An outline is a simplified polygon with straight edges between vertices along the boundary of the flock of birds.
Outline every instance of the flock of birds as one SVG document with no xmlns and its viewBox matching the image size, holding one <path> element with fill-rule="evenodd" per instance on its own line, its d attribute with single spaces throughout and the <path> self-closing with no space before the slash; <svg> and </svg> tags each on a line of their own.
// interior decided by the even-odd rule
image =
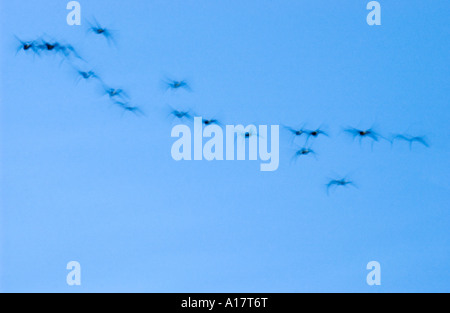
<svg viewBox="0 0 450 313">
<path fill-rule="evenodd" d="M 113 88 L 104 83 L 100 76 L 92 70 L 84 71 L 72 65 L 77 73 L 78 76 L 77 81 L 84 80 L 96 80 L 101 84 L 104 94 L 108 96 L 112 102 L 126 112 L 130 112 L 139 116 L 146 115 L 140 107 L 132 105 L 128 95 L 122 88 Z M 16 37 L 20 44 L 16 53 L 22 52 L 33 53 L 39 55 L 46 53 L 53 53 L 58 54 L 68 60 L 76 58 L 84 61 L 81 57 L 71 45 L 55 41 L 48 41 L 41 38 L 31 41 L 24 41 Z M 416 143 L 429 148 L 429 144 L 424 136 L 415 136 L 407 134 L 397 134 L 389 137 L 383 136 L 372 128 L 370 129 L 361 129 L 350 127 L 344 129 L 345 133 L 362 143 L 363 140 L 371 142 L 372 146 L 376 142 L 383 140 L 389 141 L 392 145 L 395 141 L 402 141 L 408 143 L 410 148 Z M 293 160 L 303 157 L 310 156 L 316 156 L 316 152 L 311 148 L 310 141 L 323 136 L 329 137 L 329 135 L 324 129 L 308 129 L 301 127 L 297 128 L 284 126 L 284 128 L 294 139 L 304 137 L 305 141 L 304 145 L 298 148 L 293 156 Z M 112 31 L 95 21 L 94 23 L 89 23 L 88 32 L 97 36 L 102 36 L 109 44 L 115 41 Z M 165 89 L 174 91 L 183 89 L 191 92 L 190 84 L 185 80 L 179 80 L 167 79 L 163 81 Z M 330 180 L 326 185 L 328 194 L 331 189 L 342 187 L 357 186 L 354 182 L 345 177 Z M 181 110 L 170 108 L 170 116 L 176 119 L 183 120 L 193 120 L 196 115 L 192 110 Z M 221 125 L 220 121 L 216 119 L 209 119 L 203 118 L 203 124 L 206 126 L 215 124 Z M 252 131 L 241 134 L 243 138 L 249 138 L 258 135 Z"/>
</svg>

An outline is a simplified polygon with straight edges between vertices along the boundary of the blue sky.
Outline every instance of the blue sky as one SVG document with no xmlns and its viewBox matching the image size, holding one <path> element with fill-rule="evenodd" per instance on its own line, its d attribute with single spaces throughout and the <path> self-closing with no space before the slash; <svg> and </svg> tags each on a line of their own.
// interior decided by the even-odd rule
<svg viewBox="0 0 450 313">
<path fill-rule="evenodd" d="M 81 1 L 83 26 L 66 25 L 66 1 L 46 0 L 37 1 L 0 1 L 1 61 L 1 205 L 0 291 L 6 292 L 443 292 L 450 292 L 449 213 L 450 192 L 449 171 L 450 144 L 445 136 L 449 131 L 450 27 L 448 23 L 450 4 L 446 1 L 382 1 L 382 26 L 372 28 L 366 24 L 366 0 L 344 1 L 205 1 Z M 170 157 L 173 121 L 167 117 L 168 105 L 218 118 L 226 124 L 270 124 L 315 127 L 323 126 L 332 136 L 313 142 L 319 156 L 290 163 L 293 151 L 288 133 L 280 133 L 280 169 L 271 173 L 259 172 L 259 162 L 176 162 Z M 106 98 L 95 83 L 79 81 L 68 63 L 53 55 L 35 56 L 18 53 L 15 36 L 28 40 L 44 36 L 70 43 L 108 84 L 127 89 L 133 102 L 146 112 L 146 118 L 123 113 Z M 383 134 L 408 133 L 427 136 L 432 147 L 380 144 L 359 144 L 341 132 L 347 126 L 366 128 L 373 126 Z M 88 32 L 86 20 L 95 19 L 115 31 L 116 47 Z M 190 80 L 192 92 L 165 93 L 160 83 L 166 76 Z M 327 196 L 325 186 L 328 178 L 347 174 L 359 187 L 339 190 Z M 66 283 L 66 263 L 77 260 L 82 266 L 82 286 L 70 288 Z M 370 288 L 366 283 L 366 264 L 377 260 L 382 266 L 382 286 Z"/>
</svg>

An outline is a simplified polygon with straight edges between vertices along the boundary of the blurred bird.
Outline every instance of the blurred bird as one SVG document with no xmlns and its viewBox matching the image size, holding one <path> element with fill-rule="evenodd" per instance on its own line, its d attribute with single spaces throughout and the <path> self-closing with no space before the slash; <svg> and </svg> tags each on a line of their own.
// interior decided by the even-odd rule
<svg viewBox="0 0 450 313">
<path fill-rule="evenodd" d="M 57 46 L 56 50 L 61 53 L 66 57 L 74 56 L 75 57 L 81 60 L 83 60 L 83 58 L 78 54 L 73 46 L 69 45 L 59 45 L 60 46 Z"/>
<path fill-rule="evenodd" d="M 305 130 L 303 129 L 296 129 L 288 126 L 284 126 L 284 128 L 288 130 L 291 134 L 297 137 L 301 136 L 305 134 L 305 135 L 307 134 Z"/>
<path fill-rule="evenodd" d="M 345 178 L 341 179 L 336 179 L 332 180 L 326 185 L 327 189 L 327 194 L 329 194 L 329 192 L 330 188 L 335 187 L 344 187 L 351 186 L 356 187 L 356 186 L 353 182 L 349 181 Z"/>
<path fill-rule="evenodd" d="M 37 52 L 37 45 L 35 41 L 24 41 L 15 36 L 16 38 L 20 43 L 20 45 L 18 46 L 16 54 L 20 52 L 21 51 L 29 52 L 30 51 Z"/>
<path fill-rule="evenodd" d="M 307 143 L 311 137 L 316 138 L 320 136 L 321 135 L 328 137 L 329 137 L 328 133 L 327 133 L 319 128 L 320 129 L 312 130 L 306 130 L 305 132 L 307 136 Z"/>
<path fill-rule="evenodd" d="M 123 89 L 117 89 L 108 87 L 104 85 L 104 92 L 112 99 L 114 98 L 129 99 L 128 95 L 125 93 Z"/>
<path fill-rule="evenodd" d="M 93 71 L 92 70 L 88 71 L 83 71 L 78 69 L 74 69 L 77 71 L 78 76 L 76 82 L 78 83 L 79 81 L 83 79 L 87 81 L 88 80 L 96 79 L 102 82 L 102 79 Z"/>
<path fill-rule="evenodd" d="M 311 154 L 315 154 L 315 152 L 311 149 L 307 148 L 303 148 L 301 149 L 296 152 L 296 156 L 303 156 Z"/>
<path fill-rule="evenodd" d="M 102 36 L 106 38 L 108 42 L 114 42 L 114 38 L 111 30 L 107 29 L 108 28 L 102 27 L 94 18 L 94 23 L 92 23 L 88 22 L 88 23 L 90 26 L 88 30 L 88 31 L 100 36 Z"/>
<path fill-rule="evenodd" d="M 190 91 L 192 90 L 187 82 L 188 81 L 182 80 L 180 81 L 168 79 L 169 80 L 164 81 L 164 83 L 166 87 L 166 89 L 170 89 L 175 90 L 184 89 Z"/>
<path fill-rule="evenodd" d="M 65 45 L 55 41 L 51 42 L 43 40 L 37 47 L 38 51 L 51 52 L 60 53 L 65 57 L 75 56 L 77 58 L 81 60 L 83 60 L 79 54 L 76 51 L 73 46 L 67 44 Z"/>
<path fill-rule="evenodd" d="M 128 102 L 115 101 L 115 105 L 116 104 L 126 112 L 130 112 L 138 116 L 145 116 L 145 114 L 139 107 L 130 105 Z"/>
<path fill-rule="evenodd" d="M 98 78 L 98 76 L 92 71 L 85 72 L 81 71 L 78 72 L 82 78 L 87 79 L 94 78 Z"/>
<path fill-rule="evenodd" d="M 243 134 L 244 138 L 250 138 L 254 136 L 258 136 L 258 134 L 253 132 L 254 131 L 249 131 L 251 132 L 246 132 Z"/>
<path fill-rule="evenodd" d="M 59 49 L 60 45 L 59 43 L 55 42 L 51 43 L 46 41 L 43 41 L 42 43 L 37 46 L 37 47 L 39 50 L 48 51 L 57 51 Z"/>
<path fill-rule="evenodd" d="M 170 108 L 171 110 L 169 114 L 169 115 L 174 117 L 178 119 L 184 119 L 184 118 L 188 119 L 192 119 L 193 116 L 192 116 L 191 112 L 187 111 L 183 111 L 171 108 Z"/>
<path fill-rule="evenodd" d="M 375 141 L 379 141 L 379 139 L 381 136 L 372 129 L 365 130 L 361 130 L 356 128 L 352 128 L 352 127 L 344 130 L 345 132 L 349 134 L 355 138 L 359 137 L 360 142 L 365 138 L 369 138 Z"/>
<path fill-rule="evenodd" d="M 126 106 L 122 108 L 127 111 L 135 114 L 136 115 L 145 116 L 145 113 L 138 107 L 129 106 Z"/>
<path fill-rule="evenodd" d="M 403 135 L 399 134 L 399 135 L 394 136 L 393 141 L 398 140 L 405 141 L 409 143 L 410 149 L 412 149 L 412 146 L 414 142 L 416 142 L 428 148 L 429 147 L 429 143 L 427 141 L 424 136 L 417 136 Z"/>
<path fill-rule="evenodd" d="M 205 126 L 216 124 L 216 125 L 220 125 L 220 122 L 218 120 L 214 119 L 203 119 L 203 121 L 202 121 Z"/>
<path fill-rule="evenodd" d="M 248 131 L 239 132 L 237 135 L 242 138 L 244 139 L 248 139 L 254 137 L 260 137 L 260 135 L 258 134 L 256 126 L 253 125 Z"/>
<path fill-rule="evenodd" d="M 299 157 L 305 156 L 312 155 L 317 159 L 316 152 L 313 150 L 309 148 L 303 147 L 295 152 L 294 156 L 292 157 L 291 162 L 292 164 L 292 161 L 296 161 Z"/>
</svg>

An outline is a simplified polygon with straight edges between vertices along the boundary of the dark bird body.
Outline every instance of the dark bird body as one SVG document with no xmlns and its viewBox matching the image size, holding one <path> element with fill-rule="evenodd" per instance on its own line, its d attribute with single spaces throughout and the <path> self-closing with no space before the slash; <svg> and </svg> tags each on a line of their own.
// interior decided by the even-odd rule
<svg viewBox="0 0 450 313">
<path fill-rule="evenodd" d="M 218 125 L 220 124 L 218 120 L 214 119 L 203 119 L 203 124 L 206 126 L 215 124 Z"/>
</svg>

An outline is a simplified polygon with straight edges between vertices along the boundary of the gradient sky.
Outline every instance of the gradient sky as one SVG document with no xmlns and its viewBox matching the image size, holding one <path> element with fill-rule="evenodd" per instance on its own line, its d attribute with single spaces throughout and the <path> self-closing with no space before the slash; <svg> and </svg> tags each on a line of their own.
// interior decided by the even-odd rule
<svg viewBox="0 0 450 313">
<path fill-rule="evenodd" d="M 450 64 L 450 2 L 414 0 L 382 1 L 382 26 L 368 27 L 366 1 L 317 0 L 287 1 L 249 0 L 129 1 L 97 0 L 81 1 L 83 26 L 67 26 L 65 0 L 13 1 L 0 0 L 1 62 L 1 203 L 0 292 L 422 292 L 450 292 L 450 173 L 449 110 Z M 280 169 L 271 173 L 259 172 L 259 161 L 176 162 L 170 157 L 173 121 L 167 117 L 168 107 L 191 108 L 205 117 L 215 116 L 226 124 L 272 124 L 314 127 L 324 126 L 332 136 L 313 142 L 319 156 L 290 163 L 294 149 L 286 132 L 280 132 Z M 44 36 L 72 44 L 87 62 L 84 69 L 95 69 L 108 84 L 126 89 L 134 102 L 146 112 L 146 118 L 123 113 L 108 100 L 96 83 L 82 81 L 76 84 L 76 72 L 58 56 L 17 53 L 16 36 L 28 40 Z M 380 144 L 359 144 L 341 132 L 344 126 L 375 127 L 384 135 L 403 133 L 427 136 L 432 147 Z M 165 93 L 160 84 L 166 76 L 190 80 L 192 92 Z M 94 18 L 114 31 L 116 46 L 88 32 L 87 21 Z M 325 185 L 328 179 L 347 174 L 359 187 L 339 190 L 327 196 Z M 366 284 L 366 264 L 371 261 L 381 262 L 383 286 L 371 287 Z M 70 288 L 66 283 L 68 261 L 79 261 L 82 269 L 82 286 Z"/>
</svg>

